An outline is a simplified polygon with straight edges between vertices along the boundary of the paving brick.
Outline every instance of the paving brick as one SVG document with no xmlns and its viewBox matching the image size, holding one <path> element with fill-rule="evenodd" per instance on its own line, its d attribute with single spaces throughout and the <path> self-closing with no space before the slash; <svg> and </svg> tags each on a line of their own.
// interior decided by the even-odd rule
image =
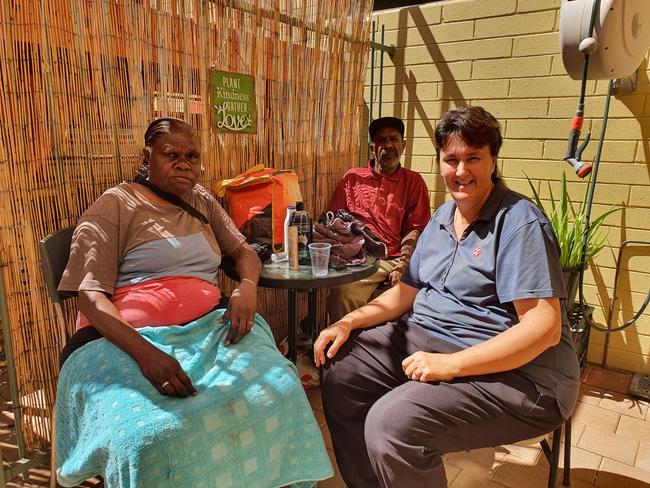
<svg viewBox="0 0 650 488">
<path fill-rule="evenodd" d="M 529 443 L 525 440 L 526 444 L 521 443 L 499 446 L 497 450 L 520 459 L 528 463 L 537 463 L 538 461 L 543 455 L 541 444 L 538 442 Z M 551 435 L 546 437 L 550 439 Z"/>
<path fill-rule="evenodd" d="M 454 481 L 462 471 L 459 467 L 456 466 L 446 462 L 445 463 L 443 458 L 443 461 L 448 485 L 452 485 Z"/>
<path fill-rule="evenodd" d="M 572 471 L 571 478 L 572 476 L 571 483 L 571 488 L 593 488 L 595 484 L 588 482 L 587 482 L 581 479 L 572 479 L 575 477 L 573 472 Z M 562 488 L 561 481 L 560 481 L 558 485 L 558 488 Z M 558 474 L 558 476 L 561 480 L 561 474 Z"/>
<path fill-rule="evenodd" d="M 580 386 L 579 393 L 579 398 L 581 402 L 593 405 L 597 405 L 606 393 L 605 389 L 595 386 L 583 382 Z"/>
<path fill-rule="evenodd" d="M 633 466 L 639 445 L 638 441 L 617 436 L 612 433 L 607 433 L 592 424 L 588 424 L 580 441 L 578 447 L 607 458 L 615 460 Z"/>
<path fill-rule="evenodd" d="M 623 415 L 639 419 L 644 419 L 648 410 L 648 403 L 646 402 L 635 399 L 623 394 L 614 392 L 610 392 L 602 398 L 598 405 L 601 408 L 617 412 Z"/>
<path fill-rule="evenodd" d="M 572 422 L 572 426 L 571 427 L 572 431 L 571 440 L 571 445 L 575 447 L 577 447 L 578 444 L 583 434 L 586 427 L 586 425 Z"/>
<path fill-rule="evenodd" d="M 636 467 L 644 470 L 650 472 L 650 442 L 640 442 L 639 448 L 636 459 L 635 464 Z M 646 437 L 646 441 L 650 438 L 650 437 Z"/>
<path fill-rule="evenodd" d="M 639 469 L 614 460 L 605 458 L 602 463 L 595 484 L 599 488 L 647 488 L 650 481 L 650 471 Z"/>
<path fill-rule="evenodd" d="M 512 455 L 508 455 L 503 463 L 495 469 L 491 479 L 495 482 L 510 487 L 543 488 L 547 487 L 548 473 L 548 464 L 545 457 L 541 455 L 539 463 L 532 463 L 524 461 Z"/>
<path fill-rule="evenodd" d="M 470 451 L 471 452 L 455 452 L 444 455 L 445 462 L 458 467 L 464 471 L 464 472 L 478 474 L 489 477 L 492 471 L 503 463 L 507 455 L 506 453 L 494 448 L 484 448 Z"/>
<path fill-rule="evenodd" d="M 591 405 L 587 403 L 578 402 L 573 413 L 573 424 L 582 424 L 591 427 L 593 427 L 606 433 L 612 434 L 616 431 L 621 415 L 614 411 L 599 408 L 598 406 Z"/>
<path fill-rule="evenodd" d="M 482 488 L 503 488 L 504 485 L 493 482 L 484 475 L 477 474 L 472 472 L 461 471 L 449 486 L 449 488 L 474 488 L 479 486 Z"/>
<path fill-rule="evenodd" d="M 593 483 L 597 475 L 600 466 L 602 462 L 603 457 L 587 450 L 572 446 L 570 455 L 571 479 L 572 487 L 575 480 L 581 480 L 587 483 Z M 562 443 L 561 448 L 559 462 L 559 467 L 563 469 L 564 465 L 564 443 Z M 559 474 L 558 479 L 563 477 Z"/>
<path fill-rule="evenodd" d="M 623 415 L 621 418 L 618 426 L 616 432 L 617 435 L 636 440 L 641 442 L 650 440 L 650 424 L 644 419 L 635 418 Z"/>
</svg>

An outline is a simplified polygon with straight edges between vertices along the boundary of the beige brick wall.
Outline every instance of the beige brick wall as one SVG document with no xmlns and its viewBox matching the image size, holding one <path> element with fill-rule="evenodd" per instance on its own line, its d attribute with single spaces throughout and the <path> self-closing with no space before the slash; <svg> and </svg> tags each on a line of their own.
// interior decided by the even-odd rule
<svg viewBox="0 0 650 488">
<path fill-rule="evenodd" d="M 378 12 L 375 16 L 378 25 L 385 24 L 385 44 L 393 43 L 399 48 L 393 59 L 385 57 L 382 115 L 396 115 L 406 120 L 408 142 L 403 164 L 423 174 L 430 191 L 434 209 L 448 198 L 436 168 L 433 132 L 437 119 L 447 110 L 469 104 L 482 105 L 501 120 L 505 139 L 499 167 L 510 188 L 531 195 L 523 171 L 532 178 L 544 198 L 548 198 L 547 181 L 557 194 L 562 170 L 566 170 L 571 194 L 576 201 L 583 198 L 586 187 L 562 160 L 566 147 L 566 139 L 578 100 L 580 84 L 565 74 L 559 49 L 559 0 L 447 0 L 398 10 Z M 589 303 L 596 307 L 596 323 L 605 325 L 609 313 L 618 247 L 625 239 L 650 240 L 650 88 L 647 57 L 642 66 L 637 91 L 612 99 L 606 142 L 603 150 L 592 214 L 597 216 L 611 205 L 621 205 L 624 210 L 607 218 L 608 245 L 588 268 L 584 292 Z M 650 286 L 650 251 L 639 246 L 626 252 L 623 258 L 615 325 L 628 320 L 641 305 Z M 610 335 L 607 364 L 611 367 L 650 373 L 650 313 L 649 309 L 633 328 Z M 592 130 L 596 139 L 600 132 L 607 88 L 607 81 L 588 81 L 584 133 Z M 598 363 L 602 362 L 605 343 L 604 333 L 592 332 L 588 359 Z M 585 160 L 594 158 L 597 144 L 592 141 L 584 155 Z M 378 115 L 374 104 L 373 117 Z"/>
</svg>

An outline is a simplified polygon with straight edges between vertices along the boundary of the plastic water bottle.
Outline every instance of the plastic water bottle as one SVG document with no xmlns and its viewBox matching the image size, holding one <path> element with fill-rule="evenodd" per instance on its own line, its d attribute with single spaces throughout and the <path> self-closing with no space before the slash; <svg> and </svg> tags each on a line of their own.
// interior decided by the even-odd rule
<svg viewBox="0 0 650 488">
<path fill-rule="evenodd" d="M 289 243 L 288 228 L 290 224 L 292 215 L 296 209 L 296 205 L 287 206 L 286 214 L 284 222 L 284 251 L 288 257 L 289 249 Z"/>
<path fill-rule="evenodd" d="M 304 202 L 297 202 L 296 209 L 291 218 L 290 226 L 296 226 L 298 230 L 298 255 L 299 263 L 305 265 L 311 264 L 310 263 L 308 244 L 312 242 L 312 220 L 310 215 L 304 208 Z"/>
</svg>

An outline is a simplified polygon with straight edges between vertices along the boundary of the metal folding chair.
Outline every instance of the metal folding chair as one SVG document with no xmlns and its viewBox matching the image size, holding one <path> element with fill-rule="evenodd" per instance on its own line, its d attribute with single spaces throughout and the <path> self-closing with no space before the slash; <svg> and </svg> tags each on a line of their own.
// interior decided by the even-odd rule
<svg viewBox="0 0 650 488">
<path fill-rule="evenodd" d="M 553 432 L 553 437 L 552 446 L 549 447 L 546 437 L 540 441 L 543 451 L 550 465 L 548 484 L 548 488 L 555 488 L 559 462 L 560 448 L 562 433 L 562 425 Z M 564 423 L 564 439 L 565 443 L 564 450 L 564 463 L 562 484 L 566 487 L 570 486 L 570 465 L 571 443 L 571 417 L 568 417 Z"/>
<path fill-rule="evenodd" d="M 571 443 L 571 416 L 563 424 L 553 431 L 553 436 L 552 443 L 550 446 L 547 437 L 548 434 L 534 439 L 529 439 L 514 443 L 516 445 L 533 445 L 539 442 L 542 448 L 544 454 L 549 464 L 548 488 L 555 488 L 559 463 L 560 451 L 563 427 L 564 427 L 564 438 L 565 442 L 564 455 L 564 467 L 562 484 L 567 487 L 570 486 L 570 465 Z"/>
</svg>

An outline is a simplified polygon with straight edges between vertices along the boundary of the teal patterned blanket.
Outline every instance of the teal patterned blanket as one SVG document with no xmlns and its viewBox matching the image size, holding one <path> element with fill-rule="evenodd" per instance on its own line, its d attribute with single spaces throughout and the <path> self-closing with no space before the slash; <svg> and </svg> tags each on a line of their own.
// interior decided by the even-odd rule
<svg viewBox="0 0 650 488">
<path fill-rule="evenodd" d="M 228 327 L 217 322 L 224 310 L 217 310 L 185 326 L 139 328 L 146 339 L 178 360 L 198 391 L 196 396 L 185 398 L 163 396 L 143 377 L 135 362 L 124 352 L 105 339 L 96 340 L 75 351 L 66 362 L 59 377 L 56 406 L 57 450 L 57 477 L 62 486 L 73 486 L 92 476 L 103 475 L 108 487 L 270 488 L 290 485 L 307 486 L 334 475 L 321 434 L 303 390 L 294 365 L 278 353 L 268 324 L 258 315 L 251 332 L 237 344 L 223 346 Z"/>
</svg>

